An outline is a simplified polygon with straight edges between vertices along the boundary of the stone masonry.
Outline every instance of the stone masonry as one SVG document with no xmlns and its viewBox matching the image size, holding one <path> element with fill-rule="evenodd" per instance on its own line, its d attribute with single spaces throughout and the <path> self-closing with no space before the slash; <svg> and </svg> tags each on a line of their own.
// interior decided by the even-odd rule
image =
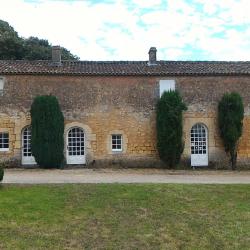
<svg viewBox="0 0 250 250">
<path fill-rule="evenodd" d="M 221 166 L 226 165 L 228 160 L 226 156 L 218 133 L 217 118 L 217 103 L 225 92 L 236 91 L 240 93 L 244 100 L 245 112 L 243 135 L 240 142 L 239 151 L 239 161 L 243 163 L 249 163 L 250 155 L 250 77 L 246 76 L 180 76 L 176 77 L 144 76 L 72 76 L 50 75 L 24 75 L 2 75 L 5 79 L 4 94 L 0 98 L 0 132 L 9 132 L 10 147 L 8 152 L 0 152 L 1 161 L 7 161 L 15 165 L 21 165 L 21 135 L 23 128 L 30 124 L 30 117 L 29 112 L 33 98 L 37 95 L 51 94 L 57 96 L 65 117 L 65 131 L 71 127 L 76 126 L 82 127 L 86 135 L 86 164 L 92 166 L 115 164 L 126 166 L 161 166 L 156 149 L 155 109 L 159 94 L 159 80 L 166 79 L 175 79 L 176 85 L 188 107 L 184 115 L 184 136 L 185 146 L 183 156 L 183 161 L 190 165 L 190 130 L 195 123 L 203 123 L 208 129 L 208 140 L 209 162 L 211 166 L 215 164 Z M 123 152 L 113 153 L 110 148 L 110 136 L 114 133 L 123 134 L 124 142 Z"/>
</svg>

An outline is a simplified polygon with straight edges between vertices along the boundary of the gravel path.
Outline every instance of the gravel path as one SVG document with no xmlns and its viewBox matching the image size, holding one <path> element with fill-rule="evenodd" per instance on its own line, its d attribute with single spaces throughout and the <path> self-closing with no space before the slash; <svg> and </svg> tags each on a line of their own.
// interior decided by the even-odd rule
<svg viewBox="0 0 250 250">
<path fill-rule="evenodd" d="M 35 184 L 50 183 L 200 183 L 204 183 L 239 184 L 250 184 L 250 171 L 215 171 L 193 170 L 186 171 L 182 170 L 174 170 L 176 171 L 157 169 L 76 169 L 60 170 L 56 169 L 54 170 L 32 169 L 6 169 L 3 183 Z"/>
</svg>

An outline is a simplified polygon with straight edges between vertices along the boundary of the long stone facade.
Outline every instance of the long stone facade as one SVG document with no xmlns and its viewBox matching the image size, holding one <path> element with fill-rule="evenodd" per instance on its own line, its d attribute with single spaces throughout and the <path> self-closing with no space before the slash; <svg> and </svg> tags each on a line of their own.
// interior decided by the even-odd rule
<svg viewBox="0 0 250 250">
<path fill-rule="evenodd" d="M 158 167 L 163 165 L 159 159 L 156 147 L 156 104 L 160 97 L 160 81 L 165 80 L 171 80 L 175 82 L 175 87 L 180 93 L 188 108 L 184 115 L 183 137 L 185 144 L 182 161 L 186 166 L 190 166 L 191 153 L 191 131 L 194 125 L 201 124 L 206 130 L 208 166 L 213 167 L 224 167 L 228 165 L 228 158 L 225 154 L 218 130 L 217 119 L 217 104 L 225 92 L 238 91 L 244 99 L 245 113 L 243 134 L 240 140 L 238 156 L 239 163 L 247 165 L 250 161 L 250 74 L 237 74 L 233 75 L 225 74 L 215 75 L 211 74 L 188 74 L 182 75 L 178 73 L 168 74 L 157 73 L 153 67 L 153 73 L 123 74 L 119 67 L 121 73 L 103 74 L 89 73 L 69 74 L 45 72 L 10 72 L 4 73 L 0 66 L 0 78 L 4 80 L 3 90 L 0 99 L 0 133 L 8 133 L 9 139 L 9 150 L 0 150 L 0 160 L 12 166 L 22 166 L 23 149 L 24 145 L 23 133 L 25 128 L 30 125 L 30 110 L 33 99 L 38 95 L 55 95 L 59 100 L 65 119 L 65 158 L 67 163 L 67 151 L 69 143 L 69 131 L 73 128 L 80 128 L 84 135 L 84 165 L 92 167 L 105 166 L 144 167 Z M 113 150 L 112 141 L 112 135 L 122 136 L 122 150 Z"/>
<path fill-rule="evenodd" d="M 72 127 L 79 127 L 83 129 L 86 135 L 85 143 L 86 151 L 86 164 L 102 162 L 120 163 L 124 160 L 132 161 L 136 162 L 148 157 L 151 162 L 156 159 L 155 134 L 155 105 L 158 98 L 157 83 L 155 78 L 149 79 L 142 77 L 75 77 L 69 76 L 59 77 L 29 76 L 5 76 L 4 94 L 0 99 L 0 109 L 1 119 L 0 130 L 9 132 L 10 138 L 10 150 L 7 152 L 0 152 L 1 156 L 12 161 L 21 162 L 21 139 L 22 129 L 26 127 L 30 122 L 30 116 L 29 112 L 34 97 L 38 95 L 51 94 L 57 96 L 65 117 L 65 138 L 68 129 Z M 123 134 L 123 149 L 122 153 L 112 153 L 110 146 L 110 136 L 113 134 Z"/>
</svg>

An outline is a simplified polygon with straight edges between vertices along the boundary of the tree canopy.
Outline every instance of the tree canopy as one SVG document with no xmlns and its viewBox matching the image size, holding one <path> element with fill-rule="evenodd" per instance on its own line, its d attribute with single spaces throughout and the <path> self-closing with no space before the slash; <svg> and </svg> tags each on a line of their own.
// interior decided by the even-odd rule
<svg viewBox="0 0 250 250">
<path fill-rule="evenodd" d="M 14 29 L 9 23 L 2 20 L 0 20 L 0 60 L 20 60 L 24 59 L 31 60 L 51 60 L 51 51 L 52 45 L 47 41 L 49 40 L 41 39 L 32 36 L 28 38 L 19 37 L 18 33 Z M 79 58 L 71 53 L 65 48 L 61 46 L 62 54 L 62 60 L 78 60 Z"/>
</svg>

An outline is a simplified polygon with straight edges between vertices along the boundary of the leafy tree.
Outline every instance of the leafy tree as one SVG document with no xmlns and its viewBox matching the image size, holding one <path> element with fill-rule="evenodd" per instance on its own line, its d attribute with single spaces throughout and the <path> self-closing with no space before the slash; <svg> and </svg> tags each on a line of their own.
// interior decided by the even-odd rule
<svg viewBox="0 0 250 250">
<path fill-rule="evenodd" d="M 228 93 L 224 94 L 224 95 L 219 103 L 218 108 L 218 121 L 219 125 L 220 135 L 223 141 L 226 152 L 230 154 L 230 159 L 232 170 L 236 169 L 237 156 L 237 152 L 239 139 L 242 134 L 243 121 L 244 115 L 244 107 L 242 99 L 240 95 L 235 92 L 231 92 L 233 93 Z"/>
<path fill-rule="evenodd" d="M 51 58 L 51 53 L 52 47 L 49 43 L 48 40 L 40 39 L 36 37 L 29 37 L 28 39 L 24 39 L 23 47 L 24 51 L 24 55 L 23 59 L 32 60 L 37 60 L 35 59 L 44 60 L 50 60 Z M 61 50 L 62 56 L 62 60 L 74 60 L 79 59 L 78 57 L 73 55 L 66 49 L 62 47 Z"/>
<path fill-rule="evenodd" d="M 61 166 L 64 158 L 63 152 L 64 146 L 64 141 L 63 137 L 64 131 L 64 118 L 59 105 L 57 98 L 54 96 L 49 96 L 45 95 L 36 97 L 33 102 L 31 108 L 31 125 L 32 129 L 31 144 L 32 154 L 34 155 L 35 159 L 39 166 L 46 168 L 53 168 Z"/>
<path fill-rule="evenodd" d="M 51 58 L 51 48 L 47 40 L 39 39 L 36 37 L 29 37 L 29 38 L 24 40 L 24 59 L 31 60 L 37 60 L 35 59 L 44 60 L 50 60 Z"/>
<path fill-rule="evenodd" d="M 178 91 L 167 91 L 169 92 L 164 92 L 157 104 L 156 116 L 157 136 L 157 146 L 160 158 L 171 168 L 176 166 L 179 162 L 181 155 L 183 151 L 184 145 L 182 138 L 183 127 L 182 124 L 183 116 L 182 118 L 183 111 L 187 109 L 185 104 L 184 104 L 180 95 Z"/>
<path fill-rule="evenodd" d="M 23 41 L 20 37 L 19 39 L 17 32 L 14 31 L 14 30 L 7 22 L 0 20 L 0 59 L 6 60 L 7 59 L 22 59 L 23 55 Z"/>
<path fill-rule="evenodd" d="M 18 36 L 18 34 L 7 22 L 0 20 L 0 60 L 17 60 L 21 59 L 34 60 L 51 60 L 51 51 L 52 47 L 48 40 L 42 39 L 35 37 L 30 37 L 26 39 Z M 62 60 L 76 60 L 80 59 L 77 56 L 73 55 L 66 49 L 62 47 Z"/>
</svg>

